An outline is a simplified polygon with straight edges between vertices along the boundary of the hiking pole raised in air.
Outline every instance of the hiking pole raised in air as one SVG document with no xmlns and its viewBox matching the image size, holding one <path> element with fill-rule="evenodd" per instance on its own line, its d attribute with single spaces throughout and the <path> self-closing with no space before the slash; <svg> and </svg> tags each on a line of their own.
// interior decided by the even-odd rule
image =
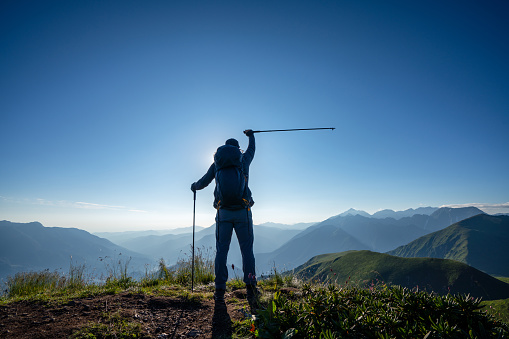
<svg viewBox="0 0 509 339">
<path fill-rule="evenodd" d="M 270 130 L 264 130 L 252 131 L 252 133 L 256 133 L 273 132 L 282 132 L 295 131 L 299 131 L 318 130 L 332 130 L 336 129 L 333 127 L 329 127 L 331 128 L 313 128 L 295 129 L 288 129 Z M 248 131 L 244 131 L 245 134 Z"/>
<path fill-rule="evenodd" d="M 196 191 L 193 191 L 194 195 L 193 214 L 193 227 L 192 246 L 192 280 L 191 284 L 192 292 L 194 292 L 194 262 L 195 242 L 195 219 L 196 199 Z"/>
</svg>

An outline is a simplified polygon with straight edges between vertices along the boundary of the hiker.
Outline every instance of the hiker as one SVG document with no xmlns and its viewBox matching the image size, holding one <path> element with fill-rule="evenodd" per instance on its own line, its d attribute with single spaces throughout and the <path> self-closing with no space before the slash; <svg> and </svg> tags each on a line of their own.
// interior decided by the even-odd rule
<svg viewBox="0 0 509 339">
<path fill-rule="evenodd" d="M 249 139 L 249 144 L 247 149 L 243 154 L 236 139 L 227 139 L 224 145 L 219 147 L 214 156 L 214 162 L 209 168 L 206 174 L 199 180 L 191 185 L 191 191 L 201 190 L 206 187 L 215 179 L 216 186 L 214 192 L 214 206 L 217 210 L 216 221 L 215 293 L 214 297 L 217 302 L 224 302 L 224 296 L 228 277 L 227 258 L 233 230 L 235 230 L 242 255 L 244 279 L 246 286 L 248 301 L 254 303 L 259 292 L 256 287 L 255 260 L 253 250 L 254 235 L 251 208 L 254 204 L 248 184 L 249 178 L 249 168 L 255 153 L 255 138 L 252 130 L 243 131 Z"/>
</svg>

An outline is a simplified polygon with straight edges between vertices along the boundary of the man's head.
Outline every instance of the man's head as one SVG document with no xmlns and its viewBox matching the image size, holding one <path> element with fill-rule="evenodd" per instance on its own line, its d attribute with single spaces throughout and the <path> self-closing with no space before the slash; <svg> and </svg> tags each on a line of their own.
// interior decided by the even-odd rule
<svg viewBox="0 0 509 339">
<path fill-rule="evenodd" d="M 240 148 L 239 144 L 237 140 L 233 138 L 229 138 L 231 139 L 226 140 L 225 145 L 230 145 L 234 146 L 238 148 Z"/>
</svg>

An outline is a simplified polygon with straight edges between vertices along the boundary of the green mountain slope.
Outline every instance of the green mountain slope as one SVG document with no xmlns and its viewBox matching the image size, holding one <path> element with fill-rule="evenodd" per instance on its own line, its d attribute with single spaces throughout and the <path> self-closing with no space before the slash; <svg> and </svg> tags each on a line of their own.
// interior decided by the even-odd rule
<svg viewBox="0 0 509 339">
<path fill-rule="evenodd" d="M 393 255 L 403 257 L 426 257 L 450 259 L 462 262 L 493 275 L 509 276 L 509 223 L 509 216 L 493 216 L 482 214 L 464 220 L 454 224 L 442 230 L 429 234 L 387 253 Z"/>
<path fill-rule="evenodd" d="M 350 283 L 365 285 L 378 280 L 391 285 L 399 285 L 404 287 L 424 289 L 443 295 L 449 293 L 458 293 L 469 294 L 474 297 L 481 297 L 487 300 L 502 299 L 509 298 L 509 285 L 478 270 L 465 264 L 451 260 L 431 258 L 402 258 L 380 253 L 368 251 L 347 251 L 347 252 L 327 254 L 317 256 L 295 269 L 295 274 L 305 279 L 314 279 L 322 281 L 336 281 L 341 284 Z"/>
</svg>

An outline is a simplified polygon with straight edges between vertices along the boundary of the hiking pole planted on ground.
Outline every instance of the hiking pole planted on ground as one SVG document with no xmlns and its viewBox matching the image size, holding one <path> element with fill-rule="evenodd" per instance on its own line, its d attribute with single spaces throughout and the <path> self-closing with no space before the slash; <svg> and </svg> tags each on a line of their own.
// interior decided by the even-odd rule
<svg viewBox="0 0 509 339">
<path fill-rule="evenodd" d="M 329 127 L 331 128 L 313 128 L 295 129 L 289 129 L 271 130 L 262 130 L 252 131 L 252 133 L 256 133 L 273 132 L 280 132 L 295 131 L 299 131 L 318 130 L 332 130 L 336 129 L 333 127 Z M 248 131 L 244 131 L 245 134 Z"/>
<path fill-rule="evenodd" d="M 192 292 L 194 292 L 194 265 L 195 239 L 195 220 L 196 200 L 196 191 L 193 191 L 194 195 L 193 214 L 193 227 L 192 246 L 192 280 L 191 284 Z"/>
</svg>

